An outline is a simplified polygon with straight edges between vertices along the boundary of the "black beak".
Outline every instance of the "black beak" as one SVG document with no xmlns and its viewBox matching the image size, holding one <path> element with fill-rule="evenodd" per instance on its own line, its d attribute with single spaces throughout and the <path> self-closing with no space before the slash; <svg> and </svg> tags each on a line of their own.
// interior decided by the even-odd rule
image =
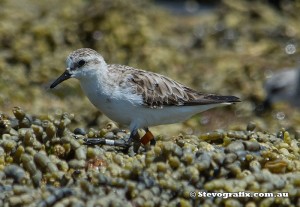
<svg viewBox="0 0 300 207">
<path fill-rule="evenodd" d="M 67 69 L 63 74 L 52 83 L 50 87 L 51 89 L 55 87 L 62 82 L 70 78 L 71 76 L 71 75 Z"/>
</svg>

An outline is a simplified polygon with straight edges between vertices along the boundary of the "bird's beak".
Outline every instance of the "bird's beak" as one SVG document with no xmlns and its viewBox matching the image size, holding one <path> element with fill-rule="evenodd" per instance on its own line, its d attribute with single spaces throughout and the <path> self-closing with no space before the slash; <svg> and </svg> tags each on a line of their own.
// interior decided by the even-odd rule
<svg viewBox="0 0 300 207">
<path fill-rule="evenodd" d="M 55 87 L 62 82 L 72 77 L 71 76 L 71 75 L 68 69 L 63 73 L 63 74 L 52 83 L 50 87 L 51 89 Z"/>
</svg>

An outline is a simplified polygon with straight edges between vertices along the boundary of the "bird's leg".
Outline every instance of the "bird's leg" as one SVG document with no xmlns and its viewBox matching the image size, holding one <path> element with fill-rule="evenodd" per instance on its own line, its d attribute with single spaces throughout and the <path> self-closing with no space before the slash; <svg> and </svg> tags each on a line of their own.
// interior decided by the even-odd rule
<svg viewBox="0 0 300 207">
<path fill-rule="evenodd" d="M 137 152 L 141 144 L 140 143 L 140 137 L 138 133 L 138 130 L 137 129 L 133 129 L 130 134 L 130 136 L 127 142 L 127 146 L 130 147 L 132 142 L 133 142 L 133 148 L 134 152 Z"/>
<path fill-rule="evenodd" d="M 144 145 L 148 144 L 150 142 L 151 145 L 155 145 L 155 141 L 154 136 L 150 131 L 148 127 L 144 128 L 145 131 L 146 132 L 144 136 L 140 139 L 140 142 Z"/>
<path fill-rule="evenodd" d="M 130 134 L 129 138 L 127 142 L 129 143 L 127 144 L 130 144 L 136 140 L 140 138 L 139 137 L 138 130 L 137 129 L 133 129 Z"/>
</svg>

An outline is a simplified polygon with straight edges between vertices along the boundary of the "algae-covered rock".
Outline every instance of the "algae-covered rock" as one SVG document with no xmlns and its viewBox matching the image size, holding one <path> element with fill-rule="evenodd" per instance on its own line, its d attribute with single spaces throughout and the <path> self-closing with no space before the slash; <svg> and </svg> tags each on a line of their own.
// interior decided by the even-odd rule
<svg viewBox="0 0 300 207">
<path fill-rule="evenodd" d="M 83 140 L 88 134 L 77 136 L 67 124 L 60 133 L 60 120 L 70 116 L 66 113 L 54 116 L 49 120 L 42 119 L 38 122 L 32 117 L 33 128 L 23 128 L 19 122 L 16 126 L 21 133 L 15 135 L 13 131 L 9 133 L 2 131 L 0 142 L 0 167 L 4 171 L 0 181 L 3 200 L 3 205 L 20 205 L 20 200 L 15 199 L 21 196 L 21 201 L 27 205 L 47 205 L 77 202 L 87 205 L 93 203 L 104 206 L 115 205 L 120 201 L 126 202 L 128 206 L 133 206 L 129 203 L 135 202 L 141 205 L 150 200 L 149 205 L 163 205 L 170 202 L 177 204 L 181 203 L 187 206 L 192 206 L 211 201 L 215 205 L 242 206 L 251 200 L 258 205 L 265 205 L 266 200 L 263 196 L 245 200 L 240 198 L 220 199 L 216 197 L 211 199 L 191 197 L 193 192 L 212 192 L 216 193 L 220 192 L 233 193 L 242 192 L 277 193 L 284 192 L 290 195 L 285 198 L 287 202 L 293 203 L 298 197 L 300 174 L 299 150 L 295 151 L 292 145 L 300 145 L 299 140 L 289 135 L 286 131 L 282 131 L 284 138 L 275 134 L 256 132 L 251 131 L 251 136 L 245 138 L 244 134 L 250 133 L 245 126 L 245 131 L 222 131 L 226 137 L 228 133 L 236 135 L 231 137 L 229 145 L 223 144 L 229 141 L 224 138 L 215 143 L 213 138 L 210 144 L 195 136 L 186 136 L 186 142 L 158 141 L 156 146 L 141 147 L 136 155 L 130 156 L 120 147 L 98 145 L 94 146 L 85 146 Z M 125 132 L 123 137 L 116 137 L 120 130 L 117 126 L 110 124 L 104 128 L 113 134 L 112 139 L 127 139 L 128 137 Z M 42 133 L 41 139 L 35 139 L 36 145 L 28 145 L 28 140 L 24 136 L 35 137 L 35 133 Z M 47 126 L 53 126 L 55 131 L 51 135 L 42 129 L 47 120 Z M 1 115 L 6 120 L 10 120 L 14 117 Z M 94 137 L 99 134 L 97 129 L 88 129 L 95 132 Z M 118 199 L 113 201 L 108 198 L 118 195 Z M 42 131 L 36 131 L 40 126 Z M 282 152 L 284 148 L 288 153 Z M 27 116 L 32 116 L 24 111 Z M 253 137 L 257 138 L 254 142 Z"/>
</svg>

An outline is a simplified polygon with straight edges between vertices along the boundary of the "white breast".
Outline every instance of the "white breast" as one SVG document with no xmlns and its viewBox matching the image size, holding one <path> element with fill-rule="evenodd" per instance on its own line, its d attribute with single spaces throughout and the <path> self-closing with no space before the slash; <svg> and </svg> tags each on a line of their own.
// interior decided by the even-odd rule
<svg viewBox="0 0 300 207">
<path fill-rule="evenodd" d="M 108 88 L 106 84 L 102 84 L 98 81 L 96 85 L 94 81 L 85 81 L 81 80 L 80 83 L 82 88 L 84 92 L 95 107 L 96 107 L 109 118 L 119 123 L 126 125 L 130 125 L 135 116 L 136 112 L 136 108 L 142 105 L 142 97 L 138 95 L 130 93 L 130 91 L 122 90 L 116 86 L 117 87 L 109 87 Z"/>
<path fill-rule="evenodd" d="M 184 121 L 190 117 L 195 114 L 224 104 L 199 105 L 200 106 L 170 106 L 162 108 L 150 108 L 143 105 L 143 100 L 141 95 L 131 94 L 130 88 L 126 89 L 115 86 L 105 84 L 98 80 L 90 81 L 92 80 L 86 81 L 80 80 L 81 86 L 83 90 L 91 102 L 103 113 L 109 118 L 114 121 L 125 125 L 129 125 L 131 129 L 136 128 L 141 128 L 165 124 L 175 123 Z"/>
</svg>

